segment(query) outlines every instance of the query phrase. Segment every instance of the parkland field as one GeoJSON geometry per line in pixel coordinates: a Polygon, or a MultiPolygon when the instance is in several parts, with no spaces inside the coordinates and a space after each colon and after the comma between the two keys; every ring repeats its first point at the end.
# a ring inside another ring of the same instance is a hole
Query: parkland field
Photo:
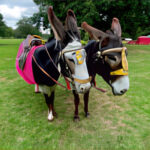
{"type": "MultiPolygon", "coordinates": [[[[83,99],[81,99],[79,108],[80,122],[77,123],[73,122],[74,105],[73,96],[70,91],[65,90],[59,87],[57,87],[55,99],[55,108],[59,116],[52,122],[47,122],[47,115],[48,111],[42,94],[34,94],[34,85],[28,85],[18,74],[15,68],[15,61],[19,45],[22,40],[10,39],[0,39],[0,150],[149,150],[150,148],[150,46],[130,45],[126,45],[128,49],[129,74],[130,82],[130,89],[124,96],[113,96],[111,89],[101,78],[97,76],[97,85],[102,88],[106,89],[107,93],[102,93],[91,88],[89,106],[90,118],[84,118],[83,103],[83,99]]],[[[59,79],[61,83],[65,84],[63,79],[59,79]]]]}

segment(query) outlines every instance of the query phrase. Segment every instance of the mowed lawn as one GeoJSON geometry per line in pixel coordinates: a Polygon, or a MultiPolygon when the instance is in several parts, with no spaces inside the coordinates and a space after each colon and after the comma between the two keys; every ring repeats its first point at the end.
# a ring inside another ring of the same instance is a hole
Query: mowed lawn
{"type": "MultiPolygon", "coordinates": [[[[15,60],[19,45],[22,40],[17,40],[13,39],[7,40],[0,39],[0,150],[55,150],[130,150],[150,150],[150,46],[144,46],[126,45],[128,49],[129,72],[130,82],[130,89],[124,96],[113,96],[111,89],[101,78],[97,76],[97,84],[102,88],[107,89],[107,93],[102,93],[93,89],[91,89],[89,107],[90,115],[89,119],[84,117],[82,94],[79,110],[80,116],[80,122],[77,123],[73,122],[74,106],[72,93],[57,86],[55,101],[55,107],[59,117],[52,122],[47,122],[47,107],[42,94],[34,94],[34,85],[28,85],[18,74],[15,68],[15,60]]],[[[62,78],[60,82],[65,84],[62,78]]]]}

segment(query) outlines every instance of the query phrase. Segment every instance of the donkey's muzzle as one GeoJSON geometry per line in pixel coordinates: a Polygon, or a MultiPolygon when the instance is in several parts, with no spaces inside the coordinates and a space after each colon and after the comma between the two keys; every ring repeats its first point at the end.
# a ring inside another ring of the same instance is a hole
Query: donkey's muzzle
{"type": "Polygon", "coordinates": [[[79,89],[80,90],[79,93],[85,93],[90,89],[91,85],[90,81],[89,83],[84,84],[80,84],[79,89]]]}
{"type": "Polygon", "coordinates": [[[91,85],[91,82],[90,84],[92,77],[87,78],[89,79],[82,79],[74,78],[74,82],[76,82],[76,85],[79,85],[77,89],[77,92],[81,93],[85,93],[90,89],[91,85]]]}

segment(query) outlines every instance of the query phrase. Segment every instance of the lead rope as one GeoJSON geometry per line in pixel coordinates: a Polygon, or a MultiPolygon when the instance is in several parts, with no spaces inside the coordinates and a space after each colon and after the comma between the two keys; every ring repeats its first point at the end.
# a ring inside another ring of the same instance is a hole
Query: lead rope
{"type": "Polygon", "coordinates": [[[93,86],[92,87],[96,89],[97,90],[98,90],[104,93],[107,92],[107,91],[101,88],[98,88],[96,85],[95,77],[92,83],[93,86]]]}
{"type": "Polygon", "coordinates": [[[93,88],[94,88],[104,93],[107,92],[107,91],[101,88],[99,88],[94,85],[93,88]]]}

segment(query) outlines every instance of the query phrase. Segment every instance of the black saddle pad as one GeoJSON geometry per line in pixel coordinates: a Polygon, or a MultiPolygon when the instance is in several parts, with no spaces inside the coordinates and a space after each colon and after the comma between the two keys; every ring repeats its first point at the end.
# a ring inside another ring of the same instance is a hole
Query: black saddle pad
{"type": "Polygon", "coordinates": [[[36,60],[38,64],[38,65],[36,64],[34,60],[32,60],[33,73],[34,77],[36,83],[39,84],[45,85],[52,86],[56,83],[50,79],[39,67],[39,66],[43,68],[48,74],[56,80],[58,80],[60,74],[59,73],[56,67],[54,66],[53,62],[54,62],[56,65],[57,66],[59,59],[59,52],[61,51],[61,47],[59,42],[54,39],[47,43],[44,46],[36,49],[33,55],[36,60]],[[46,50],[45,46],[48,47],[47,48],[48,52],[50,55],[53,61],[52,62],[47,53],[46,50]]]}

